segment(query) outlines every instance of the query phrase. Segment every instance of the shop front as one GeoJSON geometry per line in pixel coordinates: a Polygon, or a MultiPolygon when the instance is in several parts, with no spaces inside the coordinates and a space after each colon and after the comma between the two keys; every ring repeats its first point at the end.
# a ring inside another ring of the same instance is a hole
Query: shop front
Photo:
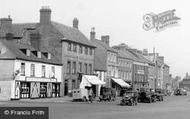
{"type": "Polygon", "coordinates": [[[26,77],[26,79],[25,81],[21,80],[16,80],[13,87],[15,87],[13,92],[14,94],[13,100],[14,99],[27,99],[45,98],[60,97],[60,82],[57,82],[56,79],[52,79],[46,78],[48,79],[42,78],[26,77]]]}
{"type": "Polygon", "coordinates": [[[118,78],[112,78],[112,88],[116,90],[116,96],[122,96],[126,91],[130,89],[131,86],[123,80],[118,78]]]}

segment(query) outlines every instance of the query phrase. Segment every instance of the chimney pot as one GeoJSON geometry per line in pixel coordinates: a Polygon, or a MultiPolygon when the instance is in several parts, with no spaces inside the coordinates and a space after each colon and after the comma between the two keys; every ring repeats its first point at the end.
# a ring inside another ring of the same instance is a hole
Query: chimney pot
{"type": "Polygon", "coordinates": [[[73,21],[73,28],[79,29],[78,28],[78,26],[79,22],[77,18],[74,18],[73,21]]]}
{"type": "Polygon", "coordinates": [[[40,10],[40,23],[43,24],[49,24],[51,21],[51,10],[49,6],[42,6],[42,8],[40,10]]]}
{"type": "Polygon", "coordinates": [[[95,34],[96,36],[95,28],[93,26],[91,29],[90,36],[90,40],[95,40],[95,34]]]}
{"type": "Polygon", "coordinates": [[[105,36],[101,36],[101,41],[108,45],[109,47],[109,35],[103,35],[105,36]]]}

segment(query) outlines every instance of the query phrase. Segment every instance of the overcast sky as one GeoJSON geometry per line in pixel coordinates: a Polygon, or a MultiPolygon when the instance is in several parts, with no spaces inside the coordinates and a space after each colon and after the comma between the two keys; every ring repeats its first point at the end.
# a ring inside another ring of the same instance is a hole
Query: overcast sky
{"type": "Polygon", "coordinates": [[[178,75],[184,77],[185,73],[190,71],[190,46],[189,42],[190,38],[190,33],[189,29],[190,25],[190,9],[188,0],[0,0],[0,17],[7,17],[9,14],[13,20],[13,23],[39,22],[39,9],[43,6],[49,6],[52,10],[52,20],[58,22],[62,23],[66,25],[72,26],[72,21],[75,16],[79,19],[79,28],[89,39],[89,34],[91,27],[95,27],[96,34],[96,38],[100,38],[101,35],[110,35],[110,42],[111,46],[116,45],[121,43],[125,43],[134,48],[142,49],[147,48],[151,52],[153,51],[153,47],[155,47],[157,52],[165,57],[165,61],[170,67],[170,71],[173,76],[178,75]],[[160,32],[155,32],[154,30],[146,31],[142,29],[143,20],[142,18],[144,14],[152,12],[157,14],[171,9],[176,9],[176,16],[180,17],[179,25],[175,27],[168,28],[160,32]]]}

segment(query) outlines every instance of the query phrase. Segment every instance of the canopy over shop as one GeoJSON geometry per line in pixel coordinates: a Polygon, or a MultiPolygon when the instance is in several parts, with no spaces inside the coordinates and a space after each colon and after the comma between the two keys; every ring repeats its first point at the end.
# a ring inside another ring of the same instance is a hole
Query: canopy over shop
{"type": "Polygon", "coordinates": [[[118,96],[124,95],[123,94],[126,90],[130,89],[131,86],[123,80],[118,78],[112,78],[113,82],[112,84],[112,88],[115,88],[118,96]]]}
{"type": "Polygon", "coordinates": [[[92,92],[95,96],[99,96],[98,95],[100,92],[99,88],[101,85],[105,85],[105,82],[104,82],[99,79],[100,78],[94,75],[83,75],[82,78],[82,80],[80,84],[80,89],[77,89],[73,91],[73,98],[76,99],[83,98],[85,96],[87,99],[89,95],[91,91],[92,91],[92,92]]]}

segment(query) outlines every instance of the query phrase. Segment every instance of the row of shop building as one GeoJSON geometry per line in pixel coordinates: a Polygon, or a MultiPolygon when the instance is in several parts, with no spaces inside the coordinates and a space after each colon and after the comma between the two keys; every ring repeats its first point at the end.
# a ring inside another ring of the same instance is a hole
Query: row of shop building
{"type": "Polygon", "coordinates": [[[110,35],[103,35],[100,40],[96,38],[95,28],[92,28],[90,32],[90,38],[87,38],[79,29],[79,22],[76,17],[73,21],[73,26],[71,27],[51,20],[51,9],[48,7],[42,7],[40,10],[40,19],[38,23],[12,23],[12,19],[9,17],[0,19],[0,99],[11,99],[34,98],[45,98],[58,97],[68,95],[72,95],[72,91],[79,88],[83,78],[83,76],[89,77],[88,81],[93,85],[93,89],[96,96],[100,96],[100,90],[101,86],[116,89],[117,95],[121,95],[123,90],[130,90],[128,89],[136,90],[142,88],[146,88],[157,89],[155,88],[167,89],[166,81],[169,77],[169,66],[164,61],[164,57],[157,54],[159,53],[150,53],[146,50],[141,51],[136,49],[132,49],[125,44],[121,44],[116,46],[109,46],[110,39],[110,35]]]}

